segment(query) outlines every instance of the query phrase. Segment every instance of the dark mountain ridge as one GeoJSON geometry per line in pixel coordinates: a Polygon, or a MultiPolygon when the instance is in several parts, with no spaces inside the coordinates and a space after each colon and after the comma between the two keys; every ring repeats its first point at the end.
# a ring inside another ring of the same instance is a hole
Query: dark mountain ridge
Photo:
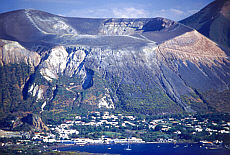
{"type": "Polygon", "coordinates": [[[222,46],[229,49],[230,47],[230,14],[230,1],[228,0],[215,0],[215,1],[211,3],[201,10],[195,14],[179,22],[198,30],[201,34],[202,34],[216,42],[222,46]]]}

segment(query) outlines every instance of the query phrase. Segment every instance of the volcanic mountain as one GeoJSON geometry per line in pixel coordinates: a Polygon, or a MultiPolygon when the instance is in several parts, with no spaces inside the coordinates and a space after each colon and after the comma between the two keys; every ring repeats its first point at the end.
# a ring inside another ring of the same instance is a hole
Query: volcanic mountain
{"type": "Polygon", "coordinates": [[[221,45],[226,48],[230,49],[230,1],[228,0],[215,0],[215,1],[211,3],[197,13],[179,22],[198,30],[201,34],[202,34],[221,45]]]}
{"type": "Polygon", "coordinates": [[[205,37],[195,30],[177,22],[162,18],[118,19],[110,18],[106,19],[72,18],[58,16],[36,10],[19,10],[0,14],[0,58],[1,70],[0,83],[1,119],[7,115],[16,115],[22,111],[41,114],[43,118],[55,119],[57,115],[64,115],[78,112],[82,110],[99,110],[108,109],[153,115],[164,114],[172,114],[184,112],[230,112],[229,99],[230,93],[229,89],[230,83],[230,64],[227,52],[222,50],[219,45],[205,37]]]}

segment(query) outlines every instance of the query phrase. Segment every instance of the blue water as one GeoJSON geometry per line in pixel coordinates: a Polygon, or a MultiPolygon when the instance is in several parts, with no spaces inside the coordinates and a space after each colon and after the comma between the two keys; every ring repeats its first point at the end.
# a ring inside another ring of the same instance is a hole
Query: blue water
{"type": "Polygon", "coordinates": [[[79,145],[60,148],[57,150],[64,151],[76,151],[94,153],[108,153],[112,154],[133,155],[230,155],[230,150],[224,149],[207,149],[204,147],[200,147],[200,145],[198,144],[175,144],[177,145],[171,144],[130,144],[131,150],[128,151],[124,149],[127,148],[127,145],[117,144],[111,144],[107,145],[93,145],[77,146],[79,145]]]}

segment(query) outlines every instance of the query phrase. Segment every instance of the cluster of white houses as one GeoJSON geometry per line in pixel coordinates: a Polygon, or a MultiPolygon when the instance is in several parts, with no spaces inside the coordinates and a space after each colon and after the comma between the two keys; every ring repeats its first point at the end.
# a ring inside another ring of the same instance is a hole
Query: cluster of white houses
{"type": "Polygon", "coordinates": [[[106,138],[102,136],[103,137],[98,139],[82,138],[75,138],[70,140],[72,141],[64,140],[66,141],[61,141],[61,140],[58,142],[67,142],[65,143],[71,142],[75,144],[83,145],[86,144],[112,144],[116,143],[114,144],[121,143],[144,143],[146,142],[142,140],[142,139],[134,137],[122,139],[118,139],[106,138]]]}
{"type": "MultiPolygon", "coordinates": [[[[211,124],[214,126],[220,125],[223,127],[222,130],[218,130],[208,127],[208,122],[210,126],[210,122],[206,119],[203,121],[198,121],[195,117],[191,116],[186,117],[181,119],[170,118],[164,119],[157,119],[149,121],[144,120],[139,120],[133,116],[125,116],[121,114],[115,115],[108,113],[110,112],[105,112],[102,114],[99,112],[93,112],[93,114],[88,117],[88,121],[84,121],[84,117],[78,116],[74,118],[76,120],[68,120],[64,123],[56,126],[48,125],[50,129],[58,133],[59,137],[55,137],[55,135],[50,133],[46,134],[46,135],[38,133],[32,138],[35,140],[41,140],[45,142],[71,142],[76,144],[99,143],[125,143],[129,142],[134,143],[145,143],[142,139],[134,137],[127,139],[113,139],[102,137],[98,139],[80,138],[71,138],[72,134],[78,135],[80,131],[70,128],[74,125],[85,126],[103,126],[107,127],[111,126],[119,128],[119,127],[134,126],[138,127],[141,124],[145,124],[150,129],[154,129],[157,125],[161,125],[161,131],[166,132],[172,128],[173,124],[180,125],[188,128],[192,128],[195,130],[190,134],[196,134],[199,132],[206,131],[211,135],[214,133],[225,133],[230,134],[229,128],[230,130],[230,122],[223,122],[219,124],[212,122],[211,124]]],[[[158,142],[175,142],[175,140],[171,139],[159,139],[158,142]]],[[[181,134],[180,130],[172,132],[175,134],[181,134]]]]}
{"type": "Polygon", "coordinates": [[[141,138],[131,137],[132,138],[118,139],[106,138],[105,136],[101,136],[103,137],[96,139],[84,138],[80,138],[62,139],[56,139],[55,135],[51,134],[46,134],[46,135],[39,133],[35,133],[34,137],[32,139],[36,141],[41,141],[51,143],[57,142],[58,143],[75,144],[81,145],[90,144],[105,144],[128,143],[146,143],[141,138]]]}
{"type": "MultiPolygon", "coordinates": [[[[69,137],[73,134],[79,135],[79,131],[70,128],[75,124],[75,125],[90,126],[111,125],[115,127],[119,127],[118,123],[118,119],[122,119],[125,117],[131,120],[132,120],[136,119],[132,116],[124,116],[120,114],[117,116],[108,114],[110,113],[108,112],[104,112],[104,113],[100,118],[100,113],[98,112],[94,112],[94,115],[95,113],[97,117],[93,116],[91,116],[91,120],[87,123],[81,120],[81,116],[77,116],[75,117],[76,121],[68,120],[64,123],[56,126],[48,125],[50,129],[58,133],[59,137],[56,137],[54,134],[50,133],[42,134],[44,133],[35,133],[35,134],[32,139],[35,140],[46,142],[52,142],[69,143],[82,145],[87,144],[100,144],[104,143],[108,144],[113,143],[146,143],[140,138],[133,137],[126,139],[117,139],[107,138],[103,135],[102,137],[97,139],[83,138],[71,138],[69,137]],[[100,119],[99,121],[95,121],[96,119],[100,119]]],[[[126,124],[132,125],[136,125],[128,121],[124,121],[124,123],[122,123],[122,126],[126,126],[126,124]]]]}

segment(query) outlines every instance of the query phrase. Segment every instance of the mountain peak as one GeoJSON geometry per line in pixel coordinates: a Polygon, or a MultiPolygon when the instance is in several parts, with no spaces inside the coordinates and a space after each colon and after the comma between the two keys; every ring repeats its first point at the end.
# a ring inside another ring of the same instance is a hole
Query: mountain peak
{"type": "Polygon", "coordinates": [[[125,44],[120,45],[122,39],[128,46],[132,45],[140,47],[147,43],[152,43],[154,42],[159,43],[177,36],[184,33],[193,30],[185,26],[183,26],[176,22],[171,20],[159,17],[155,18],[109,18],[105,19],[73,18],[57,16],[49,13],[37,10],[27,9],[23,10],[19,10],[2,14],[0,14],[0,22],[1,26],[0,31],[0,37],[4,39],[16,40],[22,43],[30,44],[34,44],[39,42],[39,44],[48,44],[52,46],[56,44],[79,44],[100,46],[106,44],[111,45],[113,47],[121,47],[125,44]],[[157,37],[150,37],[154,35],[157,37]]]}

